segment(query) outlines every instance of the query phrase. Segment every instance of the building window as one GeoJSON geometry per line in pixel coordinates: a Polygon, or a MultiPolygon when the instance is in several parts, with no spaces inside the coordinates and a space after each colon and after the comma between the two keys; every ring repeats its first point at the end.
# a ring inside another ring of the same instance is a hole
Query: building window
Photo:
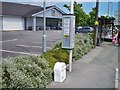
{"type": "Polygon", "coordinates": [[[51,10],[51,15],[54,16],[55,16],[55,10],[51,10]]]}

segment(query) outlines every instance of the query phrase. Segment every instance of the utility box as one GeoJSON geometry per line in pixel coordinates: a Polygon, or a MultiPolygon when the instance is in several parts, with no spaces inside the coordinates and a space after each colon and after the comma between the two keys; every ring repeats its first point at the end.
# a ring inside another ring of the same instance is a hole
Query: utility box
{"type": "Polygon", "coordinates": [[[65,63],[61,62],[57,62],[54,67],[54,82],[63,82],[66,78],[66,67],[65,63]]]}
{"type": "Polygon", "coordinates": [[[63,22],[62,26],[63,30],[62,31],[62,48],[68,49],[72,49],[74,47],[74,43],[75,31],[75,16],[72,14],[65,14],[67,15],[63,15],[62,24],[63,22]]]}

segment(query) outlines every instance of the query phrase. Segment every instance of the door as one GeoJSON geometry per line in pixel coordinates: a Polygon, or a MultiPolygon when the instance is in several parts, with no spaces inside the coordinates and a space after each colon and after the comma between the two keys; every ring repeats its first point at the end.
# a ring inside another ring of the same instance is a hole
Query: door
{"type": "Polygon", "coordinates": [[[4,17],[3,18],[3,30],[24,30],[24,18],[20,17],[9,17],[11,16],[7,17],[6,16],[4,17]]]}

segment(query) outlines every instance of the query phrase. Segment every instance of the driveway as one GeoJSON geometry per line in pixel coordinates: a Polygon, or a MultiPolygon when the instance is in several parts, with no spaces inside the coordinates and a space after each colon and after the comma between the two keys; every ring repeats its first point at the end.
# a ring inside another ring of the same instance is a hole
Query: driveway
{"type": "MultiPolygon", "coordinates": [[[[37,32],[29,31],[12,31],[10,32],[2,32],[2,41],[1,39],[0,43],[2,43],[2,49],[0,49],[0,53],[2,53],[2,58],[13,57],[17,56],[22,55],[37,54],[38,55],[42,53],[42,36],[43,32],[41,31],[35,31],[37,32]]],[[[46,40],[47,50],[51,49],[55,44],[58,40],[61,40],[61,31],[57,31],[53,30],[55,31],[46,31],[46,37],[47,35],[46,40]]]]}

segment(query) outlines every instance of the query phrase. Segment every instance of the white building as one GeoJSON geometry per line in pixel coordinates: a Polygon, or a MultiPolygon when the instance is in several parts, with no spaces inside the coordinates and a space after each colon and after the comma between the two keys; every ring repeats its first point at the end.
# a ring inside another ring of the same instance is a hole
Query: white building
{"type": "MultiPolygon", "coordinates": [[[[2,5],[2,14],[0,14],[0,22],[2,22],[2,25],[0,25],[0,30],[27,30],[29,26],[30,27],[31,26],[35,32],[36,28],[36,26],[43,26],[43,7],[30,5],[26,4],[11,3],[9,2],[0,2],[0,5],[2,5]]],[[[46,19],[47,17],[46,22],[47,20],[46,25],[59,26],[60,24],[60,20],[62,19],[62,15],[65,14],[62,10],[55,6],[48,6],[50,7],[46,7],[46,19]]]]}

